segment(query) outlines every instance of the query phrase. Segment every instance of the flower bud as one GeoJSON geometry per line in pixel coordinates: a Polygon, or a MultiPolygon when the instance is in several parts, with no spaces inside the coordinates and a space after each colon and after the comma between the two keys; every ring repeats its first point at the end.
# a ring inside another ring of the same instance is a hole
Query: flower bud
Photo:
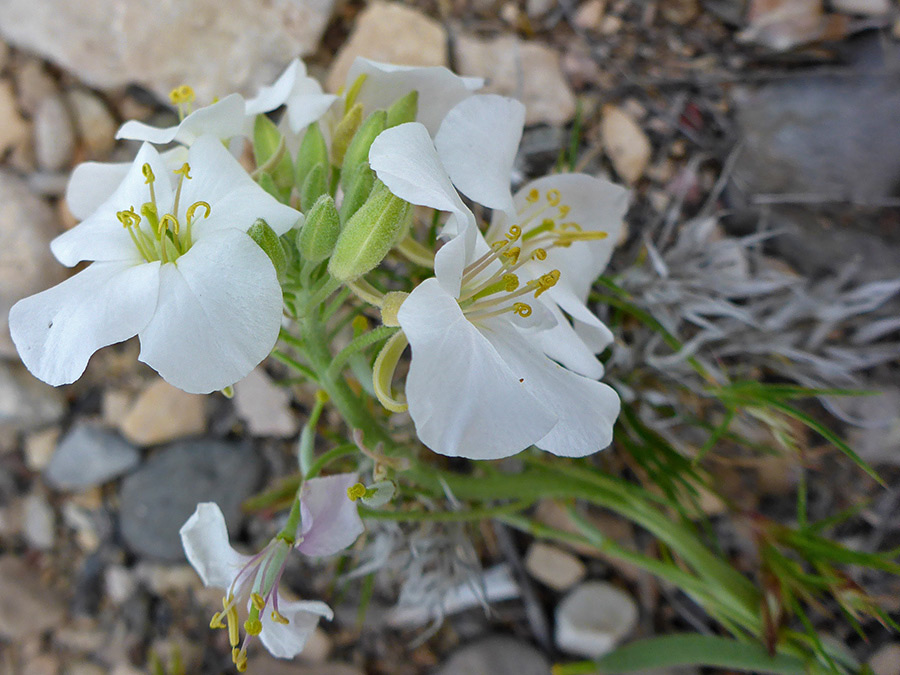
{"type": "Polygon", "coordinates": [[[284,248],[279,237],[263,219],[257,219],[252,226],[248,229],[247,233],[260,247],[267,255],[271,261],[279,278],[282,278],[287,266],[287,260],[284,248]]]}
{"type": "Polygon", "coordinates": [[[371,193],[375,180],[375,175],[369,166],[368,162],[364,162],[358,165],[345,190],[340,210],[340,218],[342,223],[346,223],[363,204],[371,193]]]}
{"type": "Polygon", "coordinates": [[[301,210],[305,212],[311,209],[320,196],[328,192],[328,177],[330,167],[327,164],[321,163],[312,168],[306,177],[300,191],[300,198],[301,210]]]}
{"type": "Polygon", "coordinates": [[[336,166],[342,166],[345,154],[351,140],[362,123],[363,115],[363,106],[360,104],[354,104],[346,113],[335,129],[332,139],[332,163],[336,166]]]}
{"type": "Polygon", "coordinates": [[[392,194],[383,184],[379,183],[363,205],[348,221],[341,232],[328,266],[331,275],[342,282],[354,280],[375,268],[384,258],[399,238],[404,235],[409,224],[410,204],[392,194]]]}
{"type": "Polygon", "coordinates": [[[297,239],[297,246],[304,259],[314,263],[320,262],[330,256],[339,235],[341,227],[339,215],[332,198],[328,193],[320,196],[313,206],[308,212],[303,226],[299,231],[297,239]]]}
{"type": "Polygon", "coordinates": [[[382,110],[375,110],[362,124],[356,132],[349,144],[345,153],[341,170],[341,185],[346,192],[359,165],[368,162],[369,149],[375,139],[385,128],[387,113],[382,110]]]}
{"type": "Polygon", "coordinates": [[[329,160],[327,144],[317,122],[308,127],[300,145],[295,164],[295,178],[298,189],[302,187],[310,171],[316,166],[320,164],[328,165],[329,160]]]}
{"type": "Polygon", "coordinates": [[[415,89],[403,97],[394,102],[387,110],[387,118],[385,128],[390,128],[404,123],[416,121],[418,109],[418,92],[415,89]]]}
{"type": "Polygon", "coordinates": [[[257,177],[257,182],[261,188],[273,197],[283,202],[285,196],[276,184],[271,174],[262,171],[257,177]]]}
{"type": "Polygon", "coordinates": [[[294,180],[293,168],[289,154],[285,149],[283,136],[274,123],[266,115],[257,115],[254,123],[253,140],[253,148],[254,156],[257,167],[266,167],[265,171],[272,176],[275,184],[281,191],[289,190],[293,184],[294,180]]]}

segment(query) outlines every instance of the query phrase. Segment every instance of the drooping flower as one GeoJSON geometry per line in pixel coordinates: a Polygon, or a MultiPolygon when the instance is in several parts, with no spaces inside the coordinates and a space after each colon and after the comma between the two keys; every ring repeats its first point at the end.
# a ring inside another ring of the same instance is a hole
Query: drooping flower
{"type": "Polygon", "coordinates": [[[246,114],[251,121],[255,115],[270,112],[285,104],[287,121],[292,132],[297,134],[324,115],[338,96],[324,93],[318,81],[308,76],[305,65],[300,59],[294,59],[272,85],[262,87],[257,95],[246,102],[246,114]]]}
{"type": "Polygon", "coordinates": [[[455,192],[424,126],[411,122],[383,132],[373,144],[369,160],[381,180],[401,199],[451,213],[444,234],[450,238],[435,255],[435,278],[424,281],[405,299],[397,315],[398,322],[413,351],[405,388],[410,413],[420,439],[437,453],[480,459],[493,459],[512,455],[533,444],[560,456],[583,456],[597,451],[611,443],[612,427],[619,410],[619,398],[610,387],[565,368],[545,354],[538,337],[557,323],[542,296],[550,292],[568,272],[558,267],[545,271],[532,265],[548,258],[547,248],[591,241],[595,236],[580,231],[544,228],[534,236],[542,245],[533,247],[524,240],[525,229],[531,221],[509,225],[506,235],[488,244],[474,224],[474,218],[455,192]]]}
{"type": "Polygon", "coordinates": [[[157,370],[164,379],[187,392],[206,393],[224,388],[245,376],[268,354],[276,341],[282,314],[282,294],[272,262],[245,231],[260,217],[279,235],[294,226],[301,214],[277,202],[260,188],[214,136],[196,139],[183,166],[174,175],[153,147],[145,143],[121,184],[94,214],[50,243],[54,255],[66,266],[93,260],[89,267],[51,289],[19,301],[9,312],[10,331],[23,362],[35,376],[52,385],[68,384],[81,376],[92,354],[99,348],[139,335],[141,345],[139,359],[157,370]]]}
{"type": "Polygon", "coordinates": [[[247,643],[256,635],[268,650],[277,658],[292,658],[302,650],[321,616],[331,620],[333,613],[329,606],[321,601],[291,601],[279,597],[279,584],[291,550],[310,556],[329,556],[351,545],[364,529],[355,504],[347,497],[347,491],[356,481],[356,474],[341,474],[322,478],[309,479],[302,487],[300,505],[302,519],[298,533],[279,534],[261,551],[253,556],[241,555],[230,546],[224,516],[215,503],[201,503],[180,531],[183,547],[188,560],[207,586],[224,589],[223,610],[214,615],[210,626],[228,630],[234,663],[241,672],[247,664],[247,643]],[[246,611],[243,641],[240,636],[240,612],[246,611]]]}

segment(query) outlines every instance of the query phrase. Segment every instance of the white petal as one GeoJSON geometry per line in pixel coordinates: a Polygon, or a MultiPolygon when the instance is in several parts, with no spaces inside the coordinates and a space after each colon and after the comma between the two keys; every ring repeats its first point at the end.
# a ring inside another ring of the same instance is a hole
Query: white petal
{"type": "Polygon", "coordinates": [[[205,586],[228,589],[239,572],[251,558],[238,553],[230,546],[225,518],[217,504],[211,502],[197,503],[195,511],[179,531],[186,557],[201,578],[205,586]]]}
{"type": "Polygon", "coordinates": [[[199,109],[185,117],[178,126],[163,128],[156,128],[138,121],[129,121],[122,125],[116,135],[116,139],[129,139],[161,144],[177,141],[189,146],[199,137],[207,134],[212,135],[221,140],[226,140],[243,133],[245,126],[245,103],[243,97],[238,94],[232,94],[211,105],[199,109]]]}
{"type": "Polygon", "coordinates": [[[174,263],[164,264],[160,270],[160,290],[157,310],[149,324],[139,333],[141,348],[139,359],[152,367],[171,384],[190,393],[207,393],[222,389],[243,378],[270,353],[276,341],[282,317],[282,292],[269,258],[248,235],[233,229],[209,233],[174,263]]]}
{"type": "Polygon", "coordinates": [[[495,95],[477,95],[464,100],[448,112],[435,138],[435,144],[439,155],[453,183],[465,195],[482,206],[514,213],[510,183],[513,166],[524,126],[525,105],[513,99],[495,95]]]}
{"type": "Polygon", "coordinates": [[[161,145],[173,141],[179,130],[180,125],[160,128],[161,127],[154,127],[143,122],[135,120],[127,120],[119,129],[116,134],[116,139],[121,139],[136,140],[161,145]]]}
{"type": "Polygon", "coordinates": [[[323,93],[321,87],[317,81],[308,77],[302,89],[298,91],[289,99],[288,104],[287,116],[290,128],[293,133],[298,134],[309,125],[323,117],[339,97],[335,95],[323,93]]]}
{"type": "Polygon", "coordinates": [[[369,112],[376,109],[386,109],[398,99],[414,90],[419,92],[417,121],[424,124],[430,134],[436,134],[442,120],[450,109],[484,84],[482,78],[462,78],[443,67],[416,67],[388,64],[357,57],[350,69],[346,80],[348,89],[362,73],[367,77],[359,92],[357,100],[369,112]]]}
{"type": "Polygon", "coordinates": [[[556,325],[549,329],[536,332],[528,337],[548,356],[559,362],[567,368],[592,379],[601,379],[604,374],[604,365],[596,358],[595,353],[603,349],[593,350],[578,333],[571,323],[553,303],[546,303],[546,307],[555,317],[557,321],[556,325]]]}
{"type": "Polygon", "coordinates": [[[272,111],[284,104],[291,93],[298,78],[306,77],[306,71],[305,64],[299,59],[294,59],[272,85],[261,87],[257,95],[246,101],[245,111],[246,115],[251,116],[272,111]]]}
{"type": "Polygon", "coordinates": [[[306,482],[302,488],[301,501],[304,508],[304,521],[302,529],[302,540],[296,547],[300,552],[310,556],[329,556],[352,545],[364,530],[364,525],[358,513],[357,504],[348,497],[347,490],[357,482],[357,474],[350,473],[318,478],[313,478],[306,482]]]}
{"type": "Polygon", "coordinates": [[[136,264],[118,263],[95,263],[69,279],[45,291],[17,302],[8,313],[11,336],[24,363],[35,376],[51,385],[69,384],[80,377],[93,353],[102,347],[128,339],[144,328],[152,316],[156,305],[159,282],[159,263],[136,264]]]}
{"type": "Polygon", "coordinates": [[[419,438],[429,447],[440,454],[478,459],[496,459],[517,453],[546,435],[556,422],[556,417],[520,383],[517,376],[502,359],[486,337],[465,318],[455,299],[444,291],[436,280],[430,279],[417,286],[400,308],[398,319],[412,347],[412,358],[406,382],[406,395],[419,438]]]}
{"type": "Polygon", "coordinates": [[[560,456],[579,457],[594,453],[608,446],[612,440],[612,429],[620,408],[620,401],[615,391],[608,386],[569,371],[545,356],[512,326],[507,325],[504,329],[486,335],[514,373],[524,380],[523,385],[537,397],[545,408],[557,416],[558,422],[544,437],[535,442],[538,447],[560,456]]]}
{"type": "Polygon", "coordinates": [[[150,164],[156,178],[154,185],[158,204],[171,204],[172,192],[167,169],[163,159],[151,145],[144,144],[129,167],[123,180],[107,199],[87,218],[73,228],[55,238],[51,243],[51,250],[62,264],[72,266],[79,262],[89,260],[109,261],[120,260],[140,261],[141,257],[128,232],[116,216],[116,212],[132,208],[139,213],[141,205],[150,200],[149,188],[142,173],[144,163],[150,164]]]}
{"type": "Polygon", "coordinates": [[[285,625],[272,620],[272,613],[269,606],[261,617],[262,629],[260,637],[263,644],[274,657],[287,659],[293,658],[302,651],[309,637],[315,629],[321,616],[331,621],[334,614],[327,604],[317,601],[283,601],[279,600],[279,612],[290,622],[285,625]]]}
{"type": "Polygon", "coordinates": [[[206,135],[196,140],[190,149],[188,161],[191,167],[192,179],[184,181],[179,207],[179,220],[186,223],[186,211],[196,201],[206,201],[212,208],[208,218],[198,217],[192,229],[192,236],[198,240],[212,232],[227,228],[235,228],[245,232],[259,218],[263,218],[278,235],[283,234],[296,224],[300,216],[299,212],[279,202],[256,184],[246,171],[216,137],[206,135]]]}

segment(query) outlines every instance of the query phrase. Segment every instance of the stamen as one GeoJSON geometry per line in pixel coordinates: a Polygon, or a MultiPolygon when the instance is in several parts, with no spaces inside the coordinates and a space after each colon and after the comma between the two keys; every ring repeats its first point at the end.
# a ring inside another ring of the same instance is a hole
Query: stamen
{"type": "Polygon", "coordinates": [[[247,634],[251,636],[256,636],[260,634],[262,629],[262,625],[260,619],[254,616],[250,616],[244,623],[244,628],[247,634]]]}
{"type": "Polygon", "coordinates": [[[555,220],[550,219],[544,219],[539,225],[525,233],[523,237],[523,241],[526,241],[544,232],[552,231],[556,226],[555,220]]]}
{"type": "Polygon", "coordinates": [[[116,215],[118,220],[122,223],[123,227],[127,229],[133,227],[137,227],[140,223],[141,219],[135,211],[132,205],[128,210],[118,211],[116,215]]]}
{"type": "Polygon", "coordinates": [[[251,603],[258,611],[262,611],[265,607],[265,601],[259,593],[251,593],[251,603]]]}
{"type": "Polygon", "coordinates": [[[184,179],[191,180],[190,171],[190,166],[186,161],[181,167],[173,172],[179,175],[179,179],[174,200],[173,211],[177,215],[179,211],[179,207],[180,197],[184,179]]]}
{"type": "Polygon", "coordinates": [[[532,252],[531,257],[533,260],[542,261],[546,259],[547,255],[547,251],[543,248],[537,248],[532,252]]]}
{"type": "Polygon", "coordinates": [[[526,303],[518,302],[513,304],[513,312],[521,317],[526,318],[532,314],[532,310],[531,306],[526,303]]]}
{"type": "Polygon", "coordinates": [[[508,265],[515,265],[521,253],[521,248],[517,246],[504,251],[501,255],[509,261],[508,265]]]}
{"type": "Polygon", "coordinates": [[[144,163],[142,167],[142,173],[145,178],[145,184],[149,185],[150,200],[154,207],[156,206],[155,187],[154,189],[155,176],[149,163],[144,163]]]}
{"type": "Polygon", "coordinates": [[[535,299],[543,293],[556,285],[560,277],[560,270],[552,270],[552,271],[540,277],[537,281],[538,288],[535,292],[535,299]]]}
{"type": "Polygon", "coordinates": [[[239,619],[237,609],[233,595],[229,595],[227,598],[223,598],[224,611],[227,619],[227,626],[229,638],[229,642],[232,647],[236,647],[240,641],[239,628],[239,619]]]}
{"type": "Polygon", "coordinates": [[[247,665],[248,661],[247,656],[246,647],[241,648],[240,650],[235,646],[232,651],[232,656],[233,662],[238,672],[245,672],[247,669],[247,665]]]}
{"type": "Polygon", "coordinates": [[[354,502],[366,495],[366,487],[361,483],[356,483],[347,489],[347,494],[349,499],[354,502]]]}
{"type": "Polygon", "coordinates": [[[157,232],[161,237],[167,229],[171,229],[173,234],[177,235],[179,231],[179,221],[171,214],[166,214],[159,220],[157,232]]]}
{"type": "Polygon", "coordinates": [[[559,218],[562,219],[566,217],[570,213],[571,207],[564,204],[559,206],[559,218]]]}
{"type": "Polygon", "coordinates": [[[216,612],[213,616],[211,620],[209,625],[211,629],[225,629],[226,625],[222,621],[223,616],[223,612],[216,612]]]}
{"type": "Polygon", "coordinates": [[[547,192],[546,198],[550,206],[556,206],[560,203],[561,199],[561,195],[558,189],[552,189],[547,192]]]}
{"type": "Polygon", "coordinates": [[[186,213],[186,220],[188,224],[192,224],[193,217],[196,210],[201,207],[205,209],[205,213],[202,218],[208,218],[211,213],[211,207],[207,202],[203,201],[198,201],[190,205],[186,213]]]}
{"type": "Polygon", "coordinates": [[[192,104],[196,98],[193,89],[187,85],[181,85],[170,92],[169,97],[171,102],[176,105],[180,120],[183,120],[185,116],[191,112],[192,104]]]}
{"type": "Polygon", "coordinates": [[[526,197],[526,201],[530,203],[534,203],[538,201],[540,197],[540,193],[536,188],[532,188],[526,197]]]}
{"type": "Polygon", "coordinates": [[[290,621],[286,617],[276,610],[273,610],[271,614],[272,620],[280,624],[285,625],[289,625],[290,621]]]}
{"type": "Polygon", "coordinates": [[[511,243],[516,241],[522,233],[522,231],[520,227],[516,225],[511,225],[507,233],[507,237],[509,242],[511,243]]]}

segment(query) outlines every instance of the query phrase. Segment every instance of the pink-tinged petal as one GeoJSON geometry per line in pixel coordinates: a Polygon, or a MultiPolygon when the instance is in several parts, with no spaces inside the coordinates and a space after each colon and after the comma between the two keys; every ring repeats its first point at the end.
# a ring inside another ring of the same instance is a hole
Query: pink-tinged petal
{"type": "Polygon", "coordinates": [[[514,214],[513,200],[510,183],[513,166],[524,126],[525,106],[517,100],[496,95],[477,95],[464,100],[448,112],[434,140],[439,155],[454,185],[467,197],[484,206],[514,214]]]}
{"type": "Polygon", "coordinates": [[[35,376],[51,385],[69,384],[80,377],[93,353],[102,347],[125,340],[135,335],[147,325],[155,310],[159,284],[159,263],[136,264],[120,263],[96,263],[56,286],[17,302],[9,312],[10,333],[24,364],[35,376]]]}
{"type": "Polygon", "coordinates": [[[557,321],[556,325],[547,330],[538,331],[529,336],[533,343],[539,347],[545,354],[570,370],[592,379],[601,379],[604,374],[604,367],[595,354],[603,349],[594,350],[578,333],[573,325],[562,313],[554,303],[546,303],[547,310],[553,314],[557,321]]]}
{"type": "Polygon", "coordinates": [[[138,214],[143,203],[150,201],[149,187],[146,183],[142,170],[144,163],[149,164],[156,178],[154,185],[158,204],[170,204],[173,194],[166,165],[157,151],[150,144],[144,144],[127,170],[124,178],[110,195],[96,209],[91,215],[73,228],[55,238],[51,243],[51,250],[63,265],[72,266],[82,261],[140,261],[141,257],[128,232],[117,217],[117,212],[133,208],[138,214]]]}
{"type": "Polygon", "coordinates": [[[267,607],[265,613],[261,616],[262,630],[260,637],[263,644],[274,657],[286,659],[293,658],[303,650],[308,639],[315,629],[320,618],[333,619],[333,612],[328,605],[319,601],[287,601],[279,600],[279,613],[289,621],[286,625],[272,620],[271,608],[267,607]]]}
{"type": "Polygon", "coordinates": [[[152,321],[139,333],[141,348],[139,359],[152,367],[171,384],[190,393],[208,393],[222,389],[243,378],[271,352],[279,332],[282,314],[282,291],[269,258],[249,236],[239,230],[225,229],[207,235],[174,263],[161,265],[158,307],[152,321]]]}
{"type": "MultiPolygon", "coordinates": [[[[301,216],[299,212],[281,203],[262,189],[222,144],[218,139],[212,136],[205,136],[196,140],[190,149],[188,158],[192,179],[184,181],[179,206],[179,221],[185,224],[187,209],[197,201],[207,202],[211,208],[208,218],[196,214],[191,236],[198,240],[210,233],[229,228],[234,228],[245,232],[259,218],[263,218],[278,235],[283,234],[294,226],[301,216]]],[[[206,209],[200,209],[197,214],[204,214],[206,209]]]]}
{"type": "Polygon", "coordinates": [[[538,398],[546,410],[556,415],[558,422],[545,436],[535,442],[538,447],[560,456],[579,457],[592,454],[608,446],[612,441],[613,425],[620,409],[620,400],[615,391],[610,387],[567,370],[544,355],[509,323],[486,335],[512,371],[522,378],[524,386],[538,398]]]}
{"type": "Polygon", "coordinates": [[[250,556],[241,555],[230,546],[226,522],[220,508],[213,502],[197,503],[195,511],[179,531],[186,557],[201,578],[205,586],[228,589],[241,569],[249,562],[250,556]]]}
{"type": "Polygon", "coordinates": [[[490,335],[496,324],[483,325],[484,334],[465,318],[455,299],[443,290],[437,280],[430,279],[417,286],[400,308],[398,319],[412,347],[412,358],[406,382],[406,395],[419,438],[431,449],[441,454],[479,459],[495,459],[515,454],[544,437],[556,422],[556,416],[545,408],[541,400],[526,389],[492,345],[490,335]]]}
{"type": "Polygon", "coordinates": [[[245,128],[245,100],[238,94],[232,94],[211,105],[198,109],[184,118],[179,125],[166,128],[156,128],[138,121],[129,121],[122,125],[116,135],[116,139],[127,139],[143,141],[158,144],[164,144],[174,141],[190,146],[202,135],[211,135],[221,140],[228,140],[243,133],[245,128]]]}
{"type": "Polygon", "coordinates": [[[448,111],[483,85],[483,79],[459,77],[445,67],[419,67],[388,64],[357,57],[348,72],[346,89],[350,87],[360,75],[366,74],[366,79],[359,92],[357,101],[363,104],[367,112],[377,109],[386,109],[398,99],[415,90],[419,92],[417,120],[425,126],[430,134],[435,134],[448,111]]]}
{"type": "Polygon", "coordinates": [[[364,530],[364,525],[358,513],[357,504],[348,497],[347,490],[357,482],[357,474],[350,473],[311,479],[304,484],[301,495],[301,503],[303,508],[302,541],[295,547],[302,553],[309,556],[329,556],[352,545],[364,530]]]}

